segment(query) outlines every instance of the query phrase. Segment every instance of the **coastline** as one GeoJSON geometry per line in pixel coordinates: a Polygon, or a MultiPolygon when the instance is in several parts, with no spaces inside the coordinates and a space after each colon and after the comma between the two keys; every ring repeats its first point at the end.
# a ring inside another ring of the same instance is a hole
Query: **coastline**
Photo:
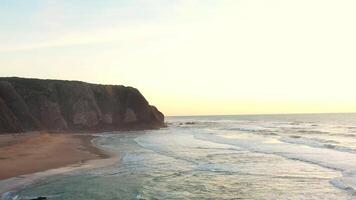
{"type": "Polygon", "coordinates": [[[8,134],[0,135],[0,158],[1,162],[0,167],[0,194],[18,189],[32,183],[37,180],[53,175],[60,174],[78,169],[87,169],[101,167],[109,165],[119,161],[120,159],[119,155],[114,155],[95,146],[92,141],[96,136],[89,134],[57,133],[37,132],[22,134],[8,134]]]}

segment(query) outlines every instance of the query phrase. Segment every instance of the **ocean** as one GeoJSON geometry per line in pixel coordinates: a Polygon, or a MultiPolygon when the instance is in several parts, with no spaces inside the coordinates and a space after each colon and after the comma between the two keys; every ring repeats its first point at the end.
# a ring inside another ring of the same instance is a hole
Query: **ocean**
{"type": "Polygon", "coordinates": [[[94,143],[99,147],[121,155],[121,159],[113,164],[108,166],[92,169],[80,169],[61,174],[48,177],[35,182],[18,191],[8,192],[1,199],[29,199],[42,196],[55,200],[65,200],[152,199],[284,199],[294,200],[299,199],[356,199],[356,114],[297,114],[295,115],[263,115],[166,117],[168,127],[157,130],[117,132],[99,134],[94,143]]]}

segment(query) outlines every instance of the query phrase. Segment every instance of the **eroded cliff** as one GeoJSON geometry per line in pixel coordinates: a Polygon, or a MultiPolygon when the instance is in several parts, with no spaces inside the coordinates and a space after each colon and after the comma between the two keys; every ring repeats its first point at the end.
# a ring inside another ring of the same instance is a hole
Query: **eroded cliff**
{"type": "Polygon", "coordinates": [[[141,93],[136,88],[113,85],[103,85],[93,84],[76,81],[47,80],[18,78],[13,77],[9,78],[0,78],[0,133],[34,131],[38,130],[61,131],[104,131],[128,129],[143,129],[158,128],[164,125],[164,115],[155,107],[150,105],[141,93]]]}

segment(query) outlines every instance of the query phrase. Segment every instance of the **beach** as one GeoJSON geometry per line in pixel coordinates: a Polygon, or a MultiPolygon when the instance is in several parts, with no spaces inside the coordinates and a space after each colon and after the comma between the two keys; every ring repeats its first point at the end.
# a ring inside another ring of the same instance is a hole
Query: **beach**
{"type": "MultiPolygon", "coordinates": [[[[355,199],[356,177],[356,130],[355,126],[356,114],[305,114],[301,115],[275,115],[167,117],[168,126],[158,130],[126,131],[118,131],[95,134],[94,145],[117,156],[113,156],[108,159],[96,159],[77,164],[70,164],[66,166],[8,179],[0,181],[0,200],[17,199],[32,199],[40,197],[56,200],[78,199],[76,200],[117,199],[256,199],[311,199],[349,200],[355,199]]],[[[54,136],[57,141],[62,137],[72,137],[65,143],[74,143],[83,149],[82,136],[72,135],[58,136],[54,136]]],[[[52,137],[45,134],[41,136],[30,136],[22,140],[35,140],[39,137],[43,143],[46,137],[52,137]]],[[[65,155],[61,152],[56,155],[65,155]]],[[[11,145],[17,145],[14,141],[11,145]]],[[[65,151],[67,147],[59,151],[65,151]]],[[[28,142],[19,141],[23,144],[28,142]]]]}
{"type": "Polygon", "coordinates": [[[92,145],[91,140],[95,137],[91,135],[60,133],[51,133],[43,132],[41,133],[11,134],[0,135],[0,180],[6,179],[22,175],[30,174],[51,169],[58,168],[74,164],[82,163],[89,160],[105,158],[109,157],[109,155],[92,145]]]}

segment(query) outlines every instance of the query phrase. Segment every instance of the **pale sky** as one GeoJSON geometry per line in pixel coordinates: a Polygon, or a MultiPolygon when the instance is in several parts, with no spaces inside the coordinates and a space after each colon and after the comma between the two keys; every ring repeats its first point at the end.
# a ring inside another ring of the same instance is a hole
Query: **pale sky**
{"type": "Polygon", "coordinates": [[[126,85],[138,88],[151,104],[155,105],[166,115],[246,114],[273,113],[356,112],[356,1],[352,0],[94,0],[0,0],[0,76],[11,76],[79,80],[93,83],[126,85]]]}

